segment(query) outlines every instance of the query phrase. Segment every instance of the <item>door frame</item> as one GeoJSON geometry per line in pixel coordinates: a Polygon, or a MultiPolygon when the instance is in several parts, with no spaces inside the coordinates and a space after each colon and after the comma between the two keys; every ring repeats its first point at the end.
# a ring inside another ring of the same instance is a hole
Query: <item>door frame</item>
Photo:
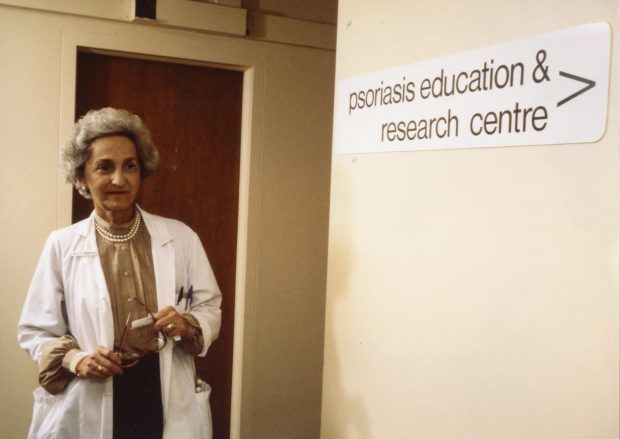
{"type": "MultiPolygon", "coordinates": [[[[164,30],[153,27],[119,23],[119,32],[112,32],[110,27],[89,31],[64,29],[62,40],[62,60],[60,72],[60,98],[59,145],[69,138],[74,123],[75,111],[77,54],[80,48],[86,48],[97,53],[168,62],[234,70],[243,72],[243,93],[242,102],[237,248],[235,291],[232,386],[231,399],[230,439],[240,438],[243,401],[252,401],[253,388],[250,380],[243,386],[243,371],[251,365],[254,342],[254,314],[258,234],[258,183],[260,179],[261,137],[263,94],[265,80],[266,62],[264,57],[253,55],[250,50],[241,48],[234,40],[205,34],[198,36],[194,33],[164,30]]],[[[71,224],[72,198],[72,187],[58,173],[58,193],[57,228],[71,224]]]]}

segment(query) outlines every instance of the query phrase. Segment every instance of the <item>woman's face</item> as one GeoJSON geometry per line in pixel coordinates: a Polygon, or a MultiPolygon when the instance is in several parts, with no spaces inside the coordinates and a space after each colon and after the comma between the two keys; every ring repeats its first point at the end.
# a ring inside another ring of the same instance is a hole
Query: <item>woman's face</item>
{"type": "Polygon", "coordinates": [[[78,181],[87,186],[91,194],[97,214],[108,222],[120,224],[130,221],[134,213],[134,203],[139,190],[141,181],[140,172],[140,165],[135,146],[132,140],[122,135],[113,135],[97,138],[90,144],[90,155],[84,166],[84,177],[78,181]]]}

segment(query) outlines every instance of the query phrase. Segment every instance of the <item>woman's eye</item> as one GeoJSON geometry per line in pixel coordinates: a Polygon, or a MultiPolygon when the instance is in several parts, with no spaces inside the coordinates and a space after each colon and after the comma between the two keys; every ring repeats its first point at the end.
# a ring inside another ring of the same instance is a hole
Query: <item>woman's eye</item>
{"type": "Polygon", "coordinates": [[[128,170],[132,170],[132,171],[137,169],[138,167],[139,166],[135,163],[130,163],[126,165],[126,167],[128,170]]]}
{"type": "Polygon", "coordinates": [[[111,166],[106,164],[99,164],[101,165],[97,165],[95,169],[100,172],[106,172],[110,170],[111,168],[111,166]]]}

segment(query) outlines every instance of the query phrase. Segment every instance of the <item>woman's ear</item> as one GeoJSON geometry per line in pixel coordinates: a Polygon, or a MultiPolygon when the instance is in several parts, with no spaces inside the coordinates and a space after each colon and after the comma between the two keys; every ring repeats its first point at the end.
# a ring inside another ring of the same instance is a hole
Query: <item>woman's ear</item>
{"type": "Polygon", "coordinates": [[[75,179],[75,185],[76,189],[84,195],[84,194],[88,194],[90,193],[85,177],[77,175],[75,179]]]}
{"type": "Polygon", "coordinates": [[[85,188],[87,187],[85,179],[82,177],[77,176],[75,180],[75,185],[81,187],[81,188],[85,188]]]}

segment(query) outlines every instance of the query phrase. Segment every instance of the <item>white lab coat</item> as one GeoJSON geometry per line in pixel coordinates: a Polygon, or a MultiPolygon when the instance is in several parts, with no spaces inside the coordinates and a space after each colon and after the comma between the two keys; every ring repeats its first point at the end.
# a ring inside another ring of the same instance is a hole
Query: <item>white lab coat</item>
{"type": "MultiPolygon", "coordinates": [[[[94,213],[89,218],[51,234],[47,241],[30,286],[18,327],[18,338],[21,346],[38,362],[46,343],[68,333],[74,336],[83,351],[92,352],[99,346],[113,348],[114,332],[111,304],[99,256],[94,225],[94,213]]],[[[160,217],[141,211],[151,237],[158,306],[175,305],[175,291],[193,284],[194,292],[191,311],[200,324],[204,338],[204,347],[200,355],[204,356],[210,344],[218,336],[221,318],[220,308],[221,294],[205,252],[198,237],[189,227],[178,221],[160,217]]],[[[53,396],[40,387],[34,391],[35,402],[29,438],[91,438],[112,439],[112,415],[113,387],[111,378],[101,382],[75,378],[62,393],[53,396]]],[[[164,438],[208,438],[211,425],[201,426],[206,405],[201,408],[196,399],[205,395],[195,393],[193,358],[169,341],[159,355],[164,424],[164,438]]]]}

